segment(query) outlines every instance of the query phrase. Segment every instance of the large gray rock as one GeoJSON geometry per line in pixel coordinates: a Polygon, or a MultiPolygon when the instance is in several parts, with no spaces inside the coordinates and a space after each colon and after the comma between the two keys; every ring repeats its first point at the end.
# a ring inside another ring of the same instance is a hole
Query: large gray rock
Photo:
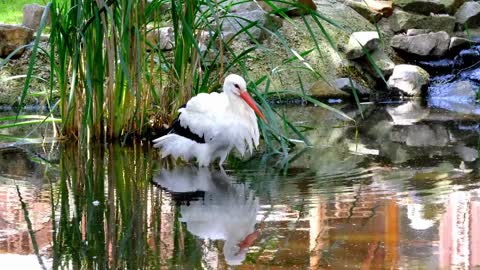
{"type": "MultiPolygon", "coordinates": [[[[23,6],[23,20],[22,25],[29,28],[33,29],[35,31],[37,30],[40,24],[42,16],[45,10],[45,6],[43,6],[36,4],[27,4],[23,6]]],[[[48,14],[47,21],[48,23],[50,20],[48,14]]]]}
{"type": "Polygon", "coordinates": [[[379,47],[380,41],[379,37],[378,32],[374,31],[363,31],[361,32],[356,32],[352,33],[350,37],[349,42],[346,48],[346,55],[347,59],[356,59],[361,57],[365,55],[365,51],[370,52],[377,49],[379,47]]]}
{"type": "Polygon", "coordinates": [[[455,14],[455,19],[458,24],[463,27],[474,28],[480,26],[480,3],[476,2],[466,2],[461,6],[455,14]]]}
{"type": "Polygon", "coordinates": [[[173,27],[160,27],[162,28],[158,28],[150,30],[147,34],[147,40],[153,47],[157,47],[157,49],[164,50],[172,50],[175,44],[173,27]]]}
{"type": "Polygon", "coordinates": [[[422,34],[414,36],[401,35],[397,35],[392,38],[390,45],[394,48],[414,55],[423,56],[433,56],[437,57],[442,56],[448,51],[450,43],[450,36],[446,32],[442,31],[441,32],[422,34]]]}
{"type": "MultiPolygon", "coordinates": [[[[10,54],[16,49],[21,46],[28,44],[33,38],[33,30],[29,28],[23,26],[17,25],[12,25],[0,24],[0,57],[3,58],[7,57],[10,54]]],[[[22,49],[17,52],[13,58],[20,57],[24,50],[22,49]]]]}
{"type": "Polygon", "coordinates": [[[404,32],[411,28],[418,29],[422,29],[427,28],[433,31],[445,31],[448,33],[453,33],[455,26],[455,17],[446,15],[432,15],[428,16],[407,12],[400,9],[395,9],[392,16],[389,17],[389,22],[391,30],[396,33],[400,32],[404,32]]]}
{"type": "Polygon", "coordinates": [[[388,81],[388,87],[392,90],[400,91],[400,92],[409,96],[420,96],[422,88],[427,85],[430,77],[428,73],[423,69],[419,67],[414,65],[403,64],[395,66],[393,73],[390,77],[388,81]]]}
{"type": "Polygon", "coordinates": [[[394,6],[401,8],[406,11],[418,13],[426,15],[430,15],[430,13],[452,13],[464,0],[393,0],[394,6]]]}

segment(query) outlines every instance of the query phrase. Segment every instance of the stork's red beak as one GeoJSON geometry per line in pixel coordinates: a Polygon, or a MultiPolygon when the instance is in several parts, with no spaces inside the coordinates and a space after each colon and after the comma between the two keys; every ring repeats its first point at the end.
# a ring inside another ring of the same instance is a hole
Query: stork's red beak
{"type": "Polygon", "coordinates": [[[254,101],[247,91],[241,91],[240,96],[254,111],[261,119],[265,121],[266,120],[262,112],[259,110],[254,101]]]}

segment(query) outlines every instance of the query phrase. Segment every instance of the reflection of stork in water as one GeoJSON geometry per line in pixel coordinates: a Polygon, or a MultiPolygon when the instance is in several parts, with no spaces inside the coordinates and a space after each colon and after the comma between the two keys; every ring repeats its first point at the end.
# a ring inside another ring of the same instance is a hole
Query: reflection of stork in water
{"type": "Polygon", "coordinates": [[[192,201],[187,205],[181,205],[181,221],[186,223],[188,230],[193,234],[203,239],[218,240],[224,240],[223,252],[226,262],[230,265],[239,265],[244,260],[249,247],[253,244],[260,232],[255,231],[256,217],[259,207],[258,199],[253,194],[244,184],[233,183],[233,179],[221,171],[210,172],[208,168],[200,168],[188,167],[186,168],[177,168],[169,171],[163,170],[154,178],[154,182],[174,194],[200,191],[204,192],[203,200],[192,201]]]}

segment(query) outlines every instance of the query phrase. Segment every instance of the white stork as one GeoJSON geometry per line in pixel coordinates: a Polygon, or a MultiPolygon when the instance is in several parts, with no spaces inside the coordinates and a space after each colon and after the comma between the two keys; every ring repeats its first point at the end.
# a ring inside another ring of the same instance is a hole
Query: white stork
{"type": "Polygon", "coordinates": [[[221,167],[230,151],[234,148],[243,156],[247,150],[252,153],[259,143],[259,132],[255,112],[261,119],[266,119],[247,91],[245,81],[240,75],[230,74],[225,79],[222,93],[199,94],[188,101],[185,106],[178,110],[179,115],[170,128],[167,134],[154,140],[154,147],[160,148],[162,158],[170,155],[176,158],[180,157],[187,161],[195,157],[200,166],[207,166],[218,158],[221,167]]]}

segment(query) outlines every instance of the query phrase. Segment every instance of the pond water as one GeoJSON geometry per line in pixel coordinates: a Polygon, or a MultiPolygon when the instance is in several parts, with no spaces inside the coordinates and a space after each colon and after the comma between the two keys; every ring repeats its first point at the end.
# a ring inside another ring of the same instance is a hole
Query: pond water
{"type": "Polygon", "coordinates": [[[357,120],[357,126],[339,119],[335,114],[316,107],[285,108],[293,120],[303,125],[317,127],[306,135],[314,147],[308,148],[299,144],[286,160],[273,156],[256,156],[245,162],[231,158],[223,171],[216,168],[199,168],[186,164],[174,166],[171,161],[158,159],[158,155],[146,142],[127,147],[112,145],[81,146],[73,143],[23,144],[4,144],[0,152],[0,260],[2,269],[184,269],[264,269],[480,269],[480,179],[478,155],[480,132],[479,115],[467,115],[425,107],[416,102],[380,106],[362,105],[362,118],[358,109],[345,106],[341,109],[357,120]]]}

